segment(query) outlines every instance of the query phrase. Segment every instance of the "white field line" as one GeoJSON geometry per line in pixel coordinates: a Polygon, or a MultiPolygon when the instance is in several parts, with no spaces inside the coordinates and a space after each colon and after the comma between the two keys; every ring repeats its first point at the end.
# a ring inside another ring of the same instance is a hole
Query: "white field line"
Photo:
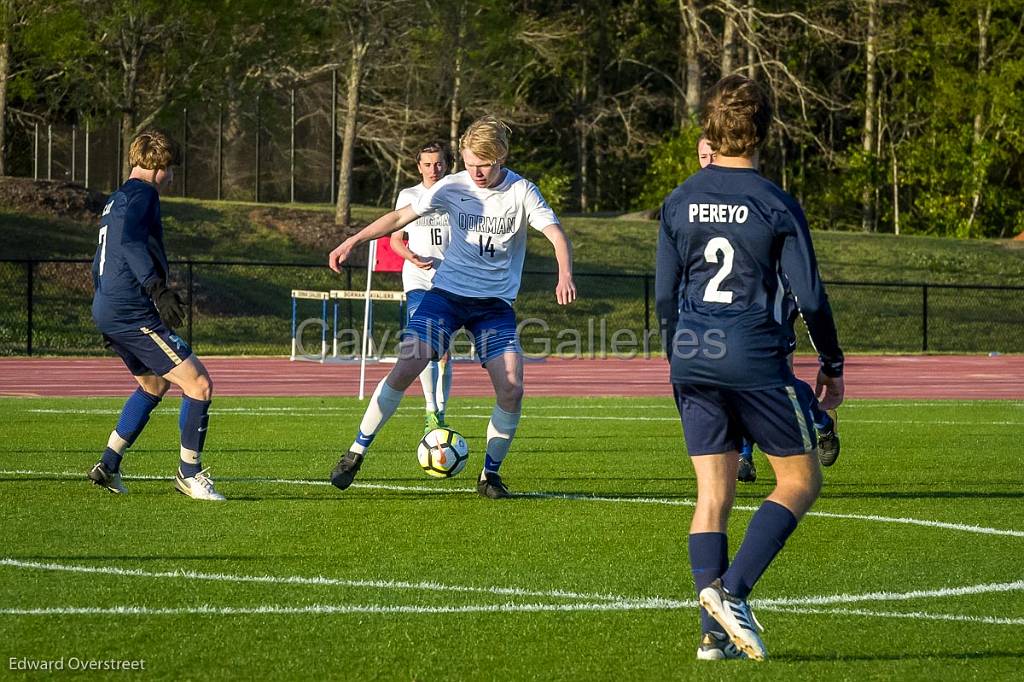
{"type": "Polygon", "coordinates": [[[73,615],[211,615],[230,616],[235,615],[378,614],[450,614],[483,613],[617,611],[626,611],[663,608],[659,606],[630,603],[605,602],[599,603],[579,602],[566,604],[516,603],[454,606],[376,605],[332,605],[225,607],[206,605],[188,608],[161,608],[133,606],[95,607],[0,608],[0,615],[22,616],[73,615]]]}
{"type": "Polygon", "coordinates": [[[1017,626],[1024,625],[1024,618],[1010,618],[991,616],[975,616],[959,614],[951,614],[920,612],[898,612],[840,608],[836,609],[773,607],[766,608],[762,607],[761,610],[799,614],[854,616],[924,620],[976,623],[996,625],[1012,625],[1017,626]]]}
{"type": "MultiPolygon", "coordinates": [[[[0,608],[0,616],[45,616],[104,615],[149,616],[212,615],[217,616],[266,615],[427,614],[505,613],[530,612],[585,612],[626,611],[658,607],[644,607],[631,604],[601,603],[549,604],[523,604],[507,603],[495,605],[443,606],[434,607],[397,605],[323,605],[289,606],[223,607],[209,605],[187,608],[160,608],[135,606],[91,607],[0,608]]],[[[1017,626],[1024,625],[1024,618],[1012,618],[919,612],[887,612],[856,609],[825,609],[775,608],[766,610],[807,615],[812,614],[943,621],[1017,626]]]]}
{"type": "Polygon", "coordinates": [[[982,594],[1024,591],[1024,580],[1004,583],[992,583],[967,586],[942,588],[933,590],[916,590],[902,593],[882,592],[873,592],[853,595],[847,594],[784,598],[771,598],[751,601],[760,609],[771,610],[783,610],[787,607],[800,606],[820,606],[851,603],[905,601],[965,596],[982,594]]]}
{"type": "Polygon", "coordinates": [[[179,570],[158,572],[107,566],[88,566],[33,562],[6,558],[0,560],[0,566],[34,570],[163,579],[180,579],[217,582],[362,588],[389,590],[405,590],[450,593],[469,593],[521,597],[564,599],[634,605],[638,608],[678,608],[692,603],[658,597],[635,599],[618,595],[587,593],[558,590],[532,590],[514,587],[479,587],[459,585],[450,585],[428,581],[420,582],[393,581],[389,580],[342,579],[319,576],[293,576],[245,575],[197,572],[188,570],[179,570]]]}
{"type": "MultiPolygon", "coordinates": [[[[223,414],[237,416],[254,416],[321,417],[346,414],[363,414],[364,408],[262,408],[211,408],[210,415],[223,414]]],[[[985,426],[1009,426],[1024,427],[1024,421],[1000,420],[931,420],[909,419],[861,419],[853,417],[840,419],[842,424],[891,424],[895,421],[902,425],[985,426]]],[[[584,418],[589,421],[666,422],[679,422],[679,415],[671,416],[588,415],[584,418]]],[[[120,409],[110,408],[60,409],[40,408],[25,410],[30,413],[43,414],[62,414],[112,416],[120,414],[120,409]]],[[[579,415],[559,415],[533,414],[546,409],[557,409],[564,412],[566,408],[530,408],[523,417],[535,420],[568,420],[579,421],[579,415]]],[[[490,418],[491,412],[467,411],[458,413],[459,418],[481,419],[490,418]]],[[[173,410],[157,411],[156,416],[174,416],[178,413],[173,410]]],[[[400,408],[400,412],[417,413],[422,411],[418,407],[400,408]]],[[[615,409],[605,406],[587,406],[596,409],[615,409]]]]}
{"type": "MultiPolygon", "coordinates": [[[[444,584],[430,581],[413,582],[386,580],[344,579],[321,576],[285,576],[209,573],[180,569],[169,571],[152,571],[112,566],[94,566],[28,561],[10,558],[0,558],[0,566],[29,570],[154,579],[173,579],[217,582],[304,586],[309,587],[335,587],[451,593],[469,593],[513,597],[549,598],[613,604],[622,609],[676,609],[693,607],[695,600],[679,600],[660,597],[632,597],[623,595],[581,592],[565,590],[539,590],[515,587],[486,587],[444,584]]],[[[760,610],[785,611],[793,607],[816,606],[870,602],[908,601],[969,596],[981,594],[1024,591],[1024,580],[1005,583],[991,583],[926,590],[916,590],[900,593],[882,592],[759,599],[751,602],[760,610]]]]}
{"type": "MultiPolygon", "coordinates": [[[[1024,531],[994,528],[967,524],[953,523],[905,517],[891,517],[876,515],[812,511],[805,516],[881,523],[911,525],[979,534],[1024,538],[1024,531]]],[[[691,499],[673,499],[642,497],[631,498],[562,493],[527,492],[515,493],[513,497],[593,502],[619,504],[642,504],[666,506],[695,507],[695,501],[691,499]]],[[[366,483],[353,483],[352,488],[375,489],[402,492],[429,492],[445,494],[475,494],[475,488],[442,488],[430,486],[414,486],[366,483]]],[[[317,480],[266,478],[241,478],[219,477],[221,482],[239,482],[315,486],[328,486],[330,482],[317,480]]],[[[44,476],[66,479],[81,479],[84,475],[76,472],[49,472],[26,470],[0,470],[0,475],[44,476]]],[[[123,475],[124,480],[146,480],[169,481],[173,477],[141,475],[123,475]]],[[[750,505],[737,505],[732,508],[741,511],[755,512],[759,507],[750,505]]]]}
{"type": "MultiPolygon", "coordinates": [[[[489,588],[389,581],[345,580],[322,577],[213,574],[184,571],[156,572],[114,567],[94,567],[21,561],[13,559],[0,559],[0,566],[41,570],[136,577],[315,586],[334,586],[424,590],[428,591],[485,593],[506,596],[536,596],[583,600],[572,603],[516,603],[452,606],[384,605],[332,605],[229,607],[205,605],[190,608],[129,606],[101,607],[68,607],[0,608],[0,615],[25,616],[69,615],[228,615],[379,614],[447,614],[478,613],[616,611],[657,610],[693,608],[694,602],[659,598],[634,598],[559,590],[538,591],[519,588],[489,588]]],[[[1024,580],[1013,583],[1001,583],[896,593],[869,593],[858,595],[829,595],[817,597],[768,599],[754,602],[759,610],[789,613],[920,619],[1005,625],[1023,625],[1024,618],[1012,618],[938,613],[809,608],[808,605],[939,598],[1024,589],[1024,580]]]]}

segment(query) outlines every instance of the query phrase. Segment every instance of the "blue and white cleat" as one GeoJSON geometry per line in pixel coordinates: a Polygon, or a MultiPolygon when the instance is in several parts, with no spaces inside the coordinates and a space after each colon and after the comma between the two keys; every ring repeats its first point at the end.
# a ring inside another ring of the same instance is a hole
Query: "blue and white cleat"
{"type": "Polygon", "coordinates": [[[697,650],[697,660],[742,660],[748,657],[741,651],[732,643],[727,635],[715,632],[708,632],[703,634],[700,644],[697,650]]]}
{"type": "Polygon", "coordinates": [[[701,591],[699,595],[700,604],[722,627],[735,646],[752,660],[763,661],[767,659],[767,652],[758,632],[763,630],[754,617],[746,600],[736,598],[728,594],[721,585],[721,580],[717,579],[709,586],[701,591]]]}

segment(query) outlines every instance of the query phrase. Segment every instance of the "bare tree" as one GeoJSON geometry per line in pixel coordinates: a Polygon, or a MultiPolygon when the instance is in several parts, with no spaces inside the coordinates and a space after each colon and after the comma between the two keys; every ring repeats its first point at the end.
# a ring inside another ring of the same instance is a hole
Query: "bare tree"
{"type": "Polygon", "coordinates": [[[10,45],[13,16],[12,0],[0,0],[0,176],[6,175],[5,151],[6,135],[7,85],[10,72],[10,45]]]}
{"type": "Polygon", "coordinates": [[[702,94],[700,53],[702,47],[701,32],[702,26],[701,9],[696,0],[677,0],[681,23],[684,31],[684,69],[686,86],[685,97],[686,113],[688,117],[693,118],[699,115],[702,94]]]}
{"type": "MultiPolygon", "coordinates": [[[[967,236],[971,236],[971,231],[977,216],[982,197],[988,165],[984,161],[980,149],[984,141],[985,111],[985,104],[979,101],[975,110],[972,129],[972,177],[973,183],[970,214],[967,223],[967,236]]],[[[977,73],[979,81],[983,78],[988,68],[989,56],[988,36],[992,13],[992,4],[990,0],[977,8],[977,25],[978,31],[977,54],[977,73]]]]}
{"type": "MultiPolygon", "coordinates": [[[[876,147],[879,142],[876,126],[877,90],[877,61],[878,39],[877,30],[878,0],[866,0],[867,10],[867,26],[865,40],[865,93],[862,138],[862,148],[866,158],[871,160],[876,152],[876,147]]],[[[871,232],[876,230],[877,217],[871,187],[865,187],[862,196],[862,231],[871,232]]]]}

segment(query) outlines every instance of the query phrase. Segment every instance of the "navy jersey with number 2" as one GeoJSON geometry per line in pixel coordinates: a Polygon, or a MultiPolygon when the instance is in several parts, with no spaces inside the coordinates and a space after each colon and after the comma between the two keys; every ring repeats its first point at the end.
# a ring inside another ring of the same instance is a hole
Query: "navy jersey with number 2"
{"type": "Polygon", "coordinates": [[[137,179],[130,179],[111,195],[102,214],[97,248],[92,269],[95,292],[93,303],[93,318],[102,332],[111,333],[138,328],[145,325],[156,327],[160,320],[156,309],[145,289],[155,281],[167,279],[168,265],[163,240],[158,190],[152,185],[137,179]]]}
{"type": "Polygon", "coordinates": [[[792,374],[786,359],[790,349],[787,340],[789,323],[785,302],[787,284],[803,316],[826,375],[841,376],[844,363],[831,311],[820,277],[806,220],[796,200],[756,171],[711,165],[690,177],[667,197],[662,207],[656,278],[656,307],[671,364],[672,383],[708,385],[737,389],[764,389],[792,384],[792,374]]]}

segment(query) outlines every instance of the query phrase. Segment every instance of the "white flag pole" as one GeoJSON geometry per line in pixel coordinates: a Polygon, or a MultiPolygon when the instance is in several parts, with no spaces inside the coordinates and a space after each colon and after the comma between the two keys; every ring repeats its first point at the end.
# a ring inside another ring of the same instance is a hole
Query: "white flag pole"
{"type": "Polygon", "coordinates": [[[377,242],[375,238],[370,244],[367,266],[364,311],[364,317],[362,347],[360,366],[360,374],[358,400],[363,400],[365,396],[365,379],[367,355],[369,346],[371,307],[371,300],[370,296],[372,284],[372,274],[376,258],[377,242]]]}

